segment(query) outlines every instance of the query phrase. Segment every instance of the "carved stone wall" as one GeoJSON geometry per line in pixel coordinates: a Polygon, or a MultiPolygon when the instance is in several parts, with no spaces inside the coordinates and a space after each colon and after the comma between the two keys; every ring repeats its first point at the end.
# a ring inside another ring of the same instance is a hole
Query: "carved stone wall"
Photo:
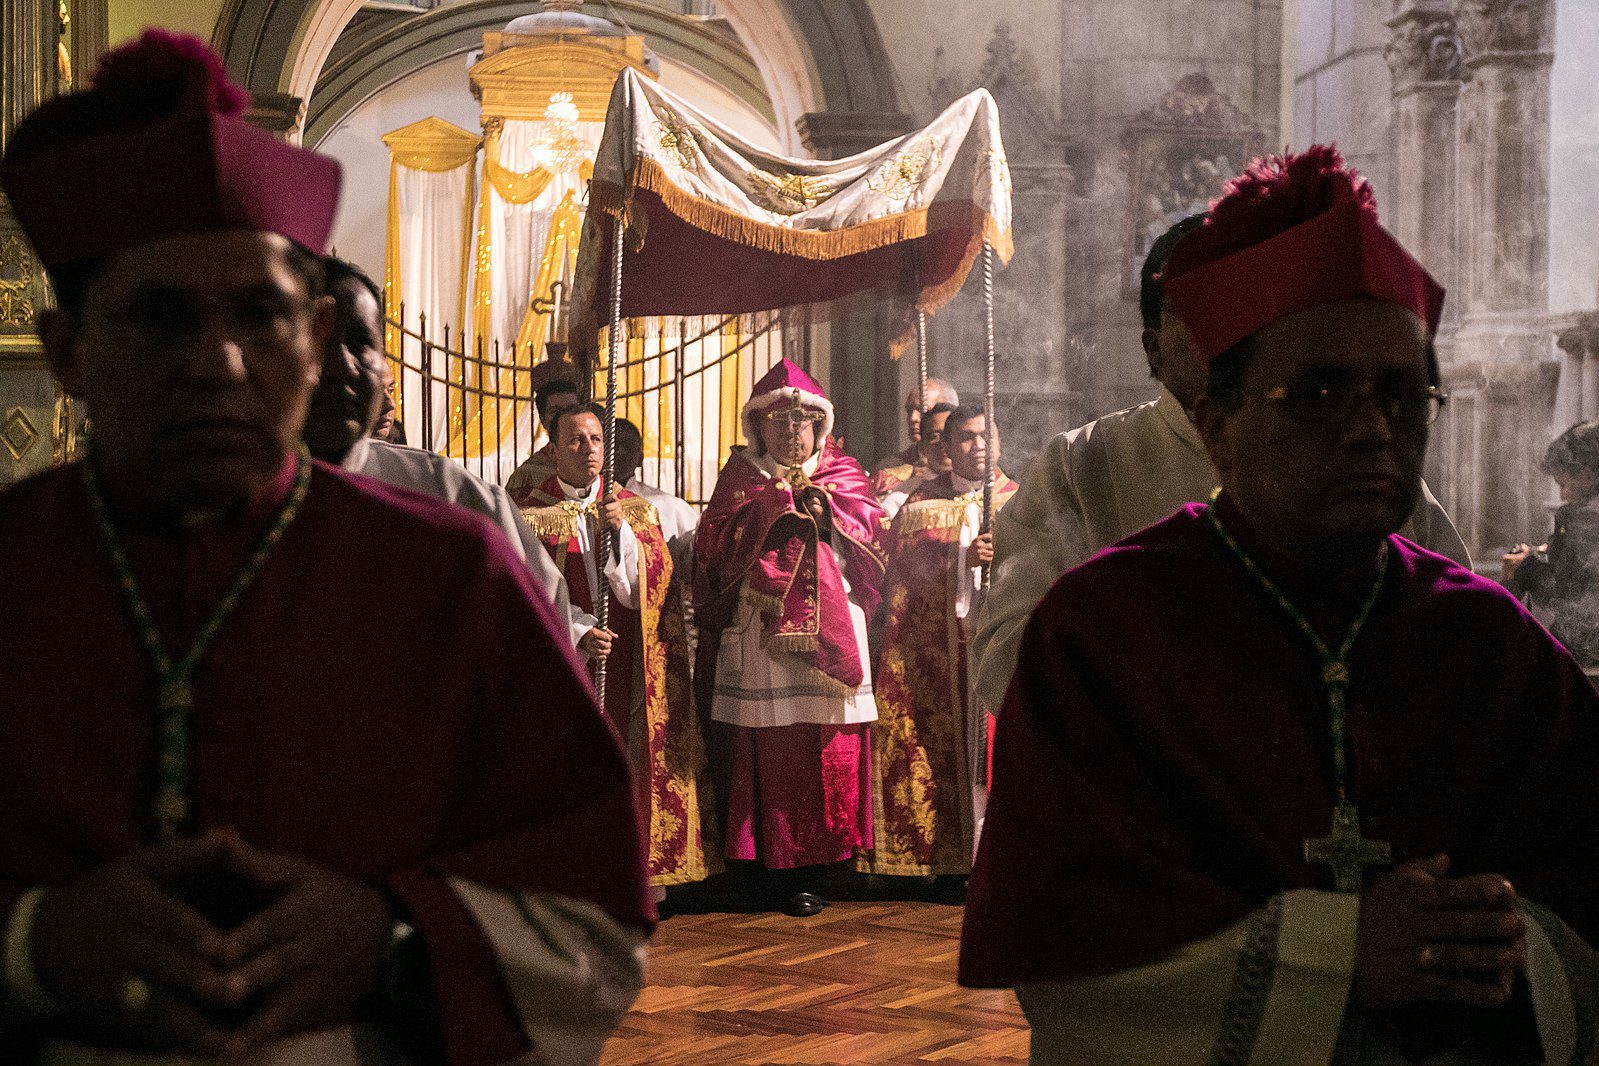
{"type": "MultiPolygon", "coordinates": [[[[1019,473],[1051,434],[1155,396],[1139,340],[1140,322],[1130,271],[1137,268],[1140,205],[1134,201],[1140,142],[1129,130],[1205,143],[1217,136],[1261,148],[1278,140],[1281,8],[1275,0],[1061,0],[1033,5],[1028,20],[993,23],[980,67],[966,71],[938,52],[925,91],[934,106],[981,84],[997,98],[1014,187],[1016,258],[996,279],[997,393],[1008,468],[1019,473]]],[[[960,297],[932,321],[931,373],[953,379],[965,397],[981,397],[981,308],[975,278],[960,297]]],[[[1202,202],[1218,194],[1227,174],[1191,178],[1202,202]]],[[[914,381],[914,362],[900,366],[901,399],[914,381]]],[[[1225,165],[1240,169],[1248,157],[1241,151],[1225,165]]]]}

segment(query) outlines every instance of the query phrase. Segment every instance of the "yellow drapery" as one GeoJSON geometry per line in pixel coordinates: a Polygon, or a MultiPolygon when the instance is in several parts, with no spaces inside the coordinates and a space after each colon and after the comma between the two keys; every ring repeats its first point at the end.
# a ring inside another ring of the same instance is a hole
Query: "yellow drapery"
{"type": "MultiPolygon", "coordinates": [[[[404,291],[399,186],[399,167],[429,173],[444,173],[464,167],[474,167],[483,139],[442,119],[429,117],[386,134],[382,139],[391,152],[391,160],[385,238],[384,287],[385,315],[397,320],[404,291]]],[[[398,328],[385,323],[385,350],[393,361],[396,381],[404,382],[401,364],[404,348],[398,328]]],[[[465,321],[469,257],[463,262],[458,311],[459,321],[465,321]]],[[[471,255],[471,195],[468,191],[463,233],[463,256],[471,255]]],[[[403,389],[396,389],[396,418],[404,418],[403,389]]],[[[469,169],[464,180],[469,191],[475,180],[469,169]]],[[[420,314],[422,309],[411,308],[407,312],[420,314]]]]}
{"type": "MultiPolygon", "coordinates": [[[[537,307],[538,301],[549,301],[553,283],[561,276],[563,258],[569,273],[575,265],[583,214],[572,193],[568,193],[555,208],[546,243],[530,289],[532,297],[512,351],[482,349],[484,358],[515,369],[498,372],[498,382],[491,375],[480,378],[487,391],[526,396],[531,390],[530,369],[541,360],[542,345],[547,338],[550,313],[537,307]]],[[[446,455],[461,458],[495,455],[505,442],[512,441],[519,408],[513,402],[470,395],[460,434],[452,434],[446,455]]],[[[492,264],[486,205],[479,214],[478,294],[476,318],[479,339],[488,336],[491,308],[488,288],[492,264]]]]}
{"type": "Polygon", "coordinates": [[[553,172],[541,166],[524,173],[510,170],[500,163],[500,142],[503,126],[499,123],[492,123],[486,131],[484,156],[486,184],[490,186],[507,202],[515,204],[526,204],[537,198],[548,186],[555,176],[553,172]]]}

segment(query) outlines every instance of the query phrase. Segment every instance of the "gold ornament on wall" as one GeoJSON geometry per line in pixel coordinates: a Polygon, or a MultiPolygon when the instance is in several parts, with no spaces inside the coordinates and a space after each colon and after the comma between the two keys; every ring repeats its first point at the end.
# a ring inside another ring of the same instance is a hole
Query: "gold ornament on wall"
{"type": "Polygon", "coordinates": [[[19,329],[31,326],[35,318],[35,308],[32,300],[25,295],[33,285],[36,277],[33,260],[24,238],[18,233],[0,238],[0,327],[19,329]]]}
{"type": "Polygon", "coordinates": [[[21,407],[11,409],[0,424],[0,440],[14,462],[21,462],[32,449],[39,436],[38,430],[21,407]]]}

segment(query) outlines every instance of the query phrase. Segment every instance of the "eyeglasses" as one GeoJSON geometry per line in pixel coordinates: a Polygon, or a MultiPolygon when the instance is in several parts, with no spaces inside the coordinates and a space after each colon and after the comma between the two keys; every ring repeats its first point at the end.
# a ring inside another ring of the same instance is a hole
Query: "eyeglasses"
{"type": "Polygon", "coordinates": [[[1378,386],[1374,388],[1358,388],[1350,384],[1310,380],[1268,389],[1259,395],[1268,402],[1279,405],[1291,417],[1305,424],[1321,426],[1344,426],[1353,418],[1359,405],[1369,399],[1392,426],[1430,426],[1449,399],[1448,393],[1439,387],[1399,384],[1378,386]]]}
{"type": "Polygon", "coordinates": [[[810,409],[796,407],[783,411],[771,412],[765,416],[767,420],[775,424],[786,424],[791,430],[801,430],[807,425],[817,425],[825,421],[825,413],[810,409]]]}

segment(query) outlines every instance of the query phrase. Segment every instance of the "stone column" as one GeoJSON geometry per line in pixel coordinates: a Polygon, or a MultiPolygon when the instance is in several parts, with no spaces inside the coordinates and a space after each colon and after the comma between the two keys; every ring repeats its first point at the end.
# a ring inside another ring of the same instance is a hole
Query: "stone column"
{"type": "Polygon", "coordinates": [[[1452,333],[1459,317],[1457,225],[1458,108],[1461,89],[1461,44],[1447,0],[1395,0],[1396,13],[1388,23],[1394,34],[1384,53],[1392,74],[1396,171],[1393,203],[1384,205],[1396,235],[1452,294],[1446,305],[1446,333],[1452,333]]]}
{"type": "Polygon", "coordinates": [[[1460,421],[1472,407],[1463,398],[1470,385],[1452,380],[1454,343],[1463,297],[1459,284],[1458,137],[1462,66],[1461,45],[1449,0],[1393,0],[1394,13],[1387,23],[1393,35],[1384,53],[1392,75],[1394,154],[1393,195],[1380,207],[1399,240],[1418,257],[1449,292],[1437,344],[1448,387],[1462,395],[1462,402],[1447,410],[1434,432],[1426,469],[1428,483],[1463,527],[1469,529],[1477,510],[1475,460],[1464,461],[1456,445],[1460,421]]]}
{"type": "Polygon", "coordinates": [[[1546,445],[1558,371],[1549,333],[1547,300],[1550,138],[1550,75],[1553,59],[1554,12],[1552,0],[1455,0],[1454,10],[1462,45],[1467,80],[1461,96],[1460,171],[1460,327],[1455,340],[1451,380],[1474,379],[1478,390],[1476,435],[1493,446],[1482,448],[1477,497],[1480,509],[1471,523],[1475,548],[1489,548],[1526,538],[1546,527],[1545,480],[1536,465],[1546,445]]]}
{"type": "MultiPolygon", "coordinates": [[[[890,332],[888,309],[870,293],[835,301],[821,344],[826,348],[825,358],[813,358],[813,363],[827,366],[827,380],[821,382],[829,391],[839,414],[834,432],[842,437],[846,450],[867,464],[899,447],[902,397],[898,388],[897,366],[888,359],[890,332]]],[[[875,112],[826,112],[806,113],[796,123],[804,145],[821,158],[837,159],[859,152],[912,131],[915,123],[910,115],[875,112]]]]}

